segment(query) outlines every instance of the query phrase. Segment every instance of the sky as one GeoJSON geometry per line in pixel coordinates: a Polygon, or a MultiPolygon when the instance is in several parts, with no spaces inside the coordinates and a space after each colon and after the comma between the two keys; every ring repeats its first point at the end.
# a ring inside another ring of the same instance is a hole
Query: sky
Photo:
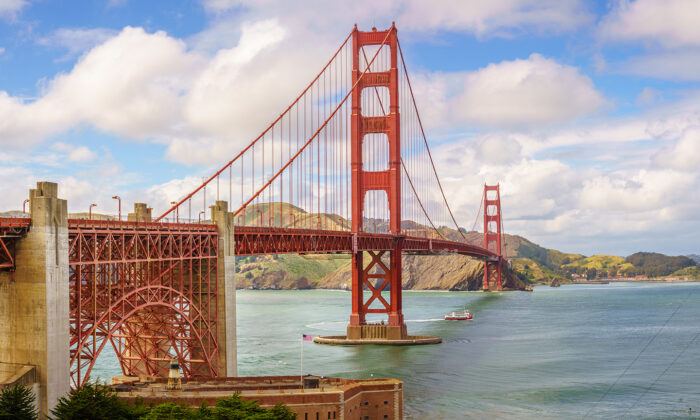
{"type": "Polygon", "coordinates": [[[117,213],[112,194],[122,196],[126,210],[136,201],[173,200],[228,159],[288,105],[303,80],[311,80],[357,22],[359,29],[386,28],[395,20],[439,174],[459,223],[470,228],[478,208],[484,183],[501,183],[505,232],[523,236],[543,246],[574,253],[627,255],[642,250],[676,255],[700,252],[700,0],[583,1],[579,0],[400,0],[310,1],[262,0],[143,1],[127,0],[62,1],[0,0],[0,211],[18,210],[36,181],[58,181],[60,196],[68,200],[70,211],[85,211],[93,201],[103,213],[117,213]],[[249,109],[266,110],[254,117],[249,109]]]}

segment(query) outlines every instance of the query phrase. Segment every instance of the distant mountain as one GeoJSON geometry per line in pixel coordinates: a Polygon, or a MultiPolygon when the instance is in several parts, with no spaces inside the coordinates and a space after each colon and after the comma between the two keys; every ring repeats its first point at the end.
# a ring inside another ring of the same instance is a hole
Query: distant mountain
{"type": "Polygon", "coordinates": [[[695,261],[696,264],[700,264],[700,254],[688,254],[690,255],[686,255],[686,257],[690,258],[695,261]]]}

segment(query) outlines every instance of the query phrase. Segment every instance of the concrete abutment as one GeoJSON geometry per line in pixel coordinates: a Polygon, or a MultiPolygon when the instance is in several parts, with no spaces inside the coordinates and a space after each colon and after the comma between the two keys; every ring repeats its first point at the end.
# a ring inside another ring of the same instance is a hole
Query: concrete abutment
{"type": "Polygon", "coordinates": [[[70,390],[69,284],[67,202],[58,198],[58,184],[38,181],[36,189],[30,190],[30,208],[31,226],[25,237],[17,241],[15,253],[16,267],[13,280],[2,279],[0,286],[0,322],[3,326],[0,330],[0,362],[28,365],[36,368],[38,391],[37,399],[39,410],[44,416],[55,406],[59,398],[70,390]]]}

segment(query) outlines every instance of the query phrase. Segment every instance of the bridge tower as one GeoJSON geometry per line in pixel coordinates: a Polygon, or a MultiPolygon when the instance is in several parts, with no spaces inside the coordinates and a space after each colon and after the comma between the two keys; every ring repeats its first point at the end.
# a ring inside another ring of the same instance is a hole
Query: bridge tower
{"type": "MultiPolygon", "coordinates": [[[[363,232],[365,195],[371,191],[385,191],[388,200],[389,216],[389,231],[396,235],[401,235],[401,159],[399,97],[399,80],[397,50],[397,29],[393,23],[390,30],[363,32],[355,28],[352,34],[353,47],[351,137],[351,172],[352,220],[351,231],[355,234],[363,232]],[[385,136],[388,143],[389,154],[388,170],[368,171],[364,169],[363,143],[371,133],[385,136]],[[365,46],[378,46],[389,49],[389,69],[385,71],[368,71],[361,77],[366,68],[360,66],[360,54],[365,46]],[[387,88],[389,93],[388,115],[370,116],[362,112],[362,95],[376,95],[375,88],[387,88]]],[[[401,268],[402,238],[398,236],[389,254],[388,265],[381,259],[388,251],[367,252],[372,260],[366,265],[361,251],[354,250],[352,254],[352,311],[347,332],[347,339],[375,338],[401,339],[406,337],[406,328],[402,312],[401,268]],[[369,313],[388,314],[388,325],[379,328],[367,326],[365,316],[369,313]],[[373,294],[365,301],[363,291],[365,287],[373,294]],[[391,293],[389,303],[382,295],[382,291],[391,293]],[[376,267],[375,273],[370,271],[376,267]],[[374,304],[379,307],[370,308],[374,304]]]]}
{"type": "Polygon", "coordinates": [[[483,290],[490,290],[494,288],[497,290],[502,290],[502,264],[503,260],[502,247],[502,224],[500,194],[499,183],[495,186],[489,186],[485,184],[484,187],[484,248],[493,251],[498,255],[497,260],[484,260],[484,277],[483,290]]]}

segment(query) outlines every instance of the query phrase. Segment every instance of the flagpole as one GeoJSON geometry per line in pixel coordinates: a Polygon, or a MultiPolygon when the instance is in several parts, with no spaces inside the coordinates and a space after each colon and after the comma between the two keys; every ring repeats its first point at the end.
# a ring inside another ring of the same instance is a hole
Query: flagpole
{"type": "Polygon", "coordinates": [[[304,341],[303,338],[303,334],[300,338],[300,382],[302,389],[303,387],[303,345],[304,341]]]}

